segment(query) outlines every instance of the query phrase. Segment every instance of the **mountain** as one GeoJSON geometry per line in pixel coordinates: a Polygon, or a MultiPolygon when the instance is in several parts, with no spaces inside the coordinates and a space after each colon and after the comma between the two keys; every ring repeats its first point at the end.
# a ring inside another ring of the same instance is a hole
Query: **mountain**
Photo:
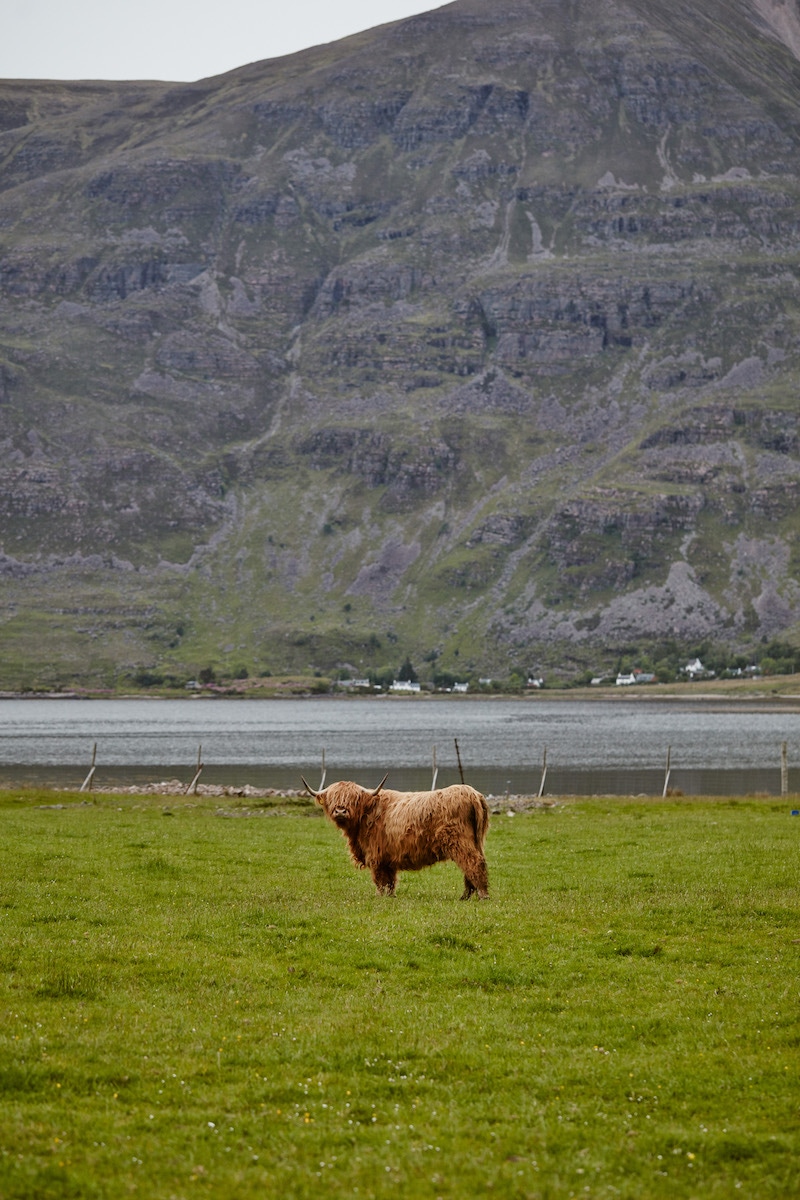
{"type": "Polygon", "coordinates": [[[800,285],[800,11],[795,0],[462,0],[322,47],[194,83],[0,82],[0,686],[116,681],[133,671],[335,670],[411,662],[457,674],[576,668],[611,660],[628,648],[719,643],[742,650],[800,629],[800,285]]]}

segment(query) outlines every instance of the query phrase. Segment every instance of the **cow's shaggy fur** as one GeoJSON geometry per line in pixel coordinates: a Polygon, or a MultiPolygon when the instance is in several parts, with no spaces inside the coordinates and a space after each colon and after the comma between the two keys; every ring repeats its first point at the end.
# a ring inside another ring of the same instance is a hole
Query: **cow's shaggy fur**
{"type": "Polygon", "coordinates": [[[488,874],[483,848],[489,822],[489,810],[484,796],[468,785],[455,785],[429,792],[404,793],[380,787],[372,791],[347,780],[333,784],[314,795],[328,817],[342,832],[349,844],[351,856],[356,866],[369,869],[379,894],[394,895],[397,873],[404,870],[418,870],[450,859],[463,871],[465,884],[462,900],[476,893],[481,900],[488,897],[488,874]]]}

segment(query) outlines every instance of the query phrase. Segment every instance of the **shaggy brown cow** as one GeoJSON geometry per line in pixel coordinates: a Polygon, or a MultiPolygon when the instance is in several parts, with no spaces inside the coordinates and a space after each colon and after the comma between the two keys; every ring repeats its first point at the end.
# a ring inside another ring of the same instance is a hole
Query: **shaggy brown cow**
{"type": "Polygon", "coordinates": [[[342,832],[348,841],[351,855],[356,866],[369,868],[379,894],[394,895],[398,871],[422,869],[441,861],[452,860],[463,871],[465,883],[462,899],[467,899],[476,891],[480,900],[488,897],[488,874],[483,848],[489,822],[489,810],[484,796],[468,785],[455,785],[434,791],[405,793],[383,788],[386,776],[377,789],[370,790],[348,780],[332,784],[317,793],[302,779],[308,793],[316,798],[328,817],[342,832]]]}

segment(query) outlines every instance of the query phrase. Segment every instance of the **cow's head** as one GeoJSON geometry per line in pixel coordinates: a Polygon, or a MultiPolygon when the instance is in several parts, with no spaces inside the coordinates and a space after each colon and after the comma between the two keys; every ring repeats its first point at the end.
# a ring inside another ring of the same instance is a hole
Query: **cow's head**
{"type": "Polygon", "coordinates": [[[359,817],[368,803],[378,795],[388,777],[388,772],[377,788],[372,791],[363,788],[354,782],[342,781],[330,785],[324,790],[314,791],[301,775],[301,779],[308,794],[312,795],[323,808],[327,816],[342,829],[359,817]]]}

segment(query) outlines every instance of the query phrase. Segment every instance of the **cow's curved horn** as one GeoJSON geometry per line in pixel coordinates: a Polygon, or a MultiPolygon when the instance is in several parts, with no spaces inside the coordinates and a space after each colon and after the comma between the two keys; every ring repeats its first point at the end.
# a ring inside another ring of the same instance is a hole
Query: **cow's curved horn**
{"type": "Polygon", "coordinates": [[[318,799],[321,794],[321,791],[315,791],[307,782],[301,774],[301,779],[304,785],[306,791],[312,796],[317,799],[318,799]]]}
{"type": "Polygon", "coordinates": [[[375,790],[372,793],[373,796],[375,796],[380,792],[388,777],[388,771],[384,776],[381,782],[375,790]]]}

